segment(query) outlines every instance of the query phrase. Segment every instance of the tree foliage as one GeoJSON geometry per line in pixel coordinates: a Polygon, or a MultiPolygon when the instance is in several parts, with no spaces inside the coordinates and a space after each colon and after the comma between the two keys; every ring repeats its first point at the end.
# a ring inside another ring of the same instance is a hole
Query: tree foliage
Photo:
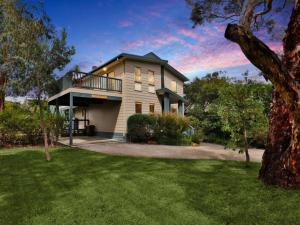
{"type": "Polygon", "coordinates": [[[251,140],[255,139],[258,134],[265,134],[267,131],[267,117],[264,111],[264,106],[263,102],[255,97],[252,89],[246,84],[240,83],[231,84],[221,89],[220,94],[218,101],[217,112],[220,117],[222,122],[222,126],[223,130],[230,133],[230,138],[227,144],[228,147],[239,148],[241,152],[245,152],[247,163],[250,160],[248,152],[249,145],[251,144],[251,140]]]}
{"type": "MultiPolygon", "coordinates": [[[[35,98],[39,107],[40,125],[43,131],[46,159],[50,161],[50,155],[48,151],[48,132],[45,117],[45,111],[43,101],[47,96],[48,92],[52,91],[55,83],[54,71],[58,70],[62,70],[66,64],[70,62],[71,57],[75,52],[74,46],[67,46],[67,32],[63,29],[59,35],[52,24],[50,19],[46,14],[42,5],[31,5],[21,1],[1,1],[0,8],[5,21],[3,30],[9,34],[3,37],[4,43],[12,44],[7,48],[14,53],[9,55],[13,55],[12,59],[18,58],[22,58],[22,72],[14,77],[11,76],[17,68],[12,71],[4,71],[5,83],[9,74],[11,83],[16,85],[11,85],[11,92],[20,95],[29,95],[35,98]],[[18,31],[15,30],[14,25],[17,25],[18,31]],[[5,23],[14,24],[9,26],[5,23]],[[18,37],[18,32],[22,33],[18,37]],[[16,51],[14,46],[22,46],[16,47],[16,51]]],[[[14,62],[10,57],[5,57],[2,64],[5,65],[14,62]]]]}
{"type": "Polygon", "coordinates": [[[213,0],[187,0],[188,4],[192,6],[191,14],[191,18],[195,25],[201,25],[207,22],[214,20],[218,22],[221,18],[228,22],[224,35],[226,39],[234,43],[238,44],[244,54],[253,65],[260,69],[265,79],[270,81],[274,88],[272,110],[271,108],[268,141],[268,145],[263,157],[262,167],[260,171],[260,179],[267,184],[274,184],[289,187],[300,188],[300,120],[299,116],[300,112],[300,83],[298,78],[300,61],[299,47],[300,39],[300,1],[296,0],[291,1],[287,0],[282,1],[276,0],[231,0],[227,1],[213,0]],[[283,56],[279,57],[269,46],[257,37],[255,31],[262,28],[267,28],[262,31],[266,34],[271,31],[274,26],[279,28],[282,26],[276,26],[275,18],[280,18],[273,15],[281,13],[283,17],[283,10],[289,11],[290,18],[283,40],[283,56]]]}
{"type": "Polygon", "coordinates": [[[204,133],[204,141],[214,142],[222,144],[228,135],[222,129],[220,119],[216,111],[212,110],[211,107],[217,100],[219,96],[219,90],[228,84],[228,79],[224,76],[222,72],[213,72],[215,73],[208,74],[201,79],[197,78],[190,83],[185,85],[185,89],[186,97],[189,103],[189,105],[187,109],[190,116],[197,118],[204,133]]]}

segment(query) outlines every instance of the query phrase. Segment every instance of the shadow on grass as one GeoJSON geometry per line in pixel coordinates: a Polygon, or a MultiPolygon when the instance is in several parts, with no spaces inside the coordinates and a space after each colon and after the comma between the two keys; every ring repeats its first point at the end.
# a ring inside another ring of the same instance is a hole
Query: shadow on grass
{"type": "MultiPolygon", "coordinates": [[[[56,207],[59,200],[66,201],[70,195],[80,198],[80,194],[84,194],[84,197],[92,200],[107,197],[109,202],[123,201],[128,209],[136,208],[146,215],[151,211],[151,218],[163,219],[168,214],[172,215],[174,223],[180,224],[180,218],[184,221],[179,212],[198,212],[213,220],[217,224],[298,224],[300,212],[299,208],[300,193],[295,191],[288,191],[277,188],[268,188],[259,183],[256,178],[260,165],[254,162],[248,169],[243,162],[203,160],[181,160],[138,158],[133,158],[121,156],[113,156],[76,149],[64,148],[59,148],[51,152],[54,159],[50,162],[46,162],[42,151],[20,151],[13,154],[0,155],[0,224],[31,224],[32,217],[47,215],[56,207]],[[167,208],[161,208],[163,203],[157,201],[165,198],[171,203],[179,201],[182,207],[177,211],[171,207],[167,208]],[[95,196],[90,197],[84,193],[77,191],[83,188],[97,192],[95,196]],[[290,218],[282,217],[282,213],[290,218]],[[179,198],[180,193],[183,193],[183,197],[179,198]],[[110,200],[111,196],[115,196],[115,199],[110,200]],[[142,198],[144,202],[139,202],[142,198]]],[[[104,218],[110,216],[103,213],[104,218]]],[[[97,203],[88,202],[92,205],[97,203]]]]}

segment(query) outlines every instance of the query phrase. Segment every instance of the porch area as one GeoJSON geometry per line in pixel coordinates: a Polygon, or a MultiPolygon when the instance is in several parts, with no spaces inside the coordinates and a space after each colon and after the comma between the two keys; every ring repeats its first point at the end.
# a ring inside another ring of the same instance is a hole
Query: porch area
{"type": "MultiPolygon", "coordinates": [[[[90,132],[85,132],[92,126],[94,126],[95,132],[92,136],[96,135],[103,136],[99,140],[103,139],[103,137],[108,138],[113,137],[122,99],[121,93],[117,92],[112,92],[79,88],[69,88],[50,98],[48,101],[49,106],[53,108],[52,111],[60,112],[66,116],[68,142],[69,146],[74,144],[73,140],[74,136],[86,135],[90,132]]],[[[63,139],[66,145],[66,138],[63,139]]],[[[87,136],[86,139],[90,139],[87,136]]]]}

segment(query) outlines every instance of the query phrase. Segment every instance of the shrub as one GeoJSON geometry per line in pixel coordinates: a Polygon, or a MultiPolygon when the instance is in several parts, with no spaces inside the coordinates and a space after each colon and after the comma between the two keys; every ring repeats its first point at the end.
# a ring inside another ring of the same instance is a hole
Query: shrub
{"type": "Polygon", "coordinates": [[[186,131],[188,127],[188,119],[184,117],[173,115],[175,114],[162,114],[164,115],[159,115],[155,116],[157,121],[154,130],[154,135],[155,139],[159,144],[178,145],[182,145],[185,140],[184,131],[186,131]]]}
{"type": "Polygon", "coordinates": [[[151,116],[143,114],[134,114],[128,118],[127,125],[128,130],[127,133],[128,139],[133,142],[146,142],[150,141],[153,137],[153,128],[156,122],[154,116],[151,116]]]}
{"type": "Polygon", "coordinates": [[[37,144],[42,142],[42,137],[39,120],[38,114],[30,110],[29,108],[16,103],[9,103],[4,110],[0,112],[0,146],[7,145],[20,145],[33,144],[37,144]]]}
{"type": "Polygon", "coordinates": [[[199,131],[197,132],[195,132],[191,137],[193,143],[200,144],[201,141],[202,143],[203,139],[203,133],[199,131]]]}
{"type": "Polygon", "coordinates": [[[177,145],[190,145],[192,141],[192,137],[184,134],[188,127],[188,119],[180,116],[180,117],[173,114],[154,115],[136,114],[129,117],[127,122],[128,132],[128,139],[133,142],[141,142],[146,143],[150,141],[154,141],[160,144],[177,145]]]}
{"type": "Polygon", "coordinates": [[[64,125],[66,124],[64,123],[66,119],[65,116],[62,115],[58,113],[54,113],[48,112],[46,114],[46,124],[48,129],[51,145],[58,141],[59,135],[63,133],[65,129],[64,125]]]}

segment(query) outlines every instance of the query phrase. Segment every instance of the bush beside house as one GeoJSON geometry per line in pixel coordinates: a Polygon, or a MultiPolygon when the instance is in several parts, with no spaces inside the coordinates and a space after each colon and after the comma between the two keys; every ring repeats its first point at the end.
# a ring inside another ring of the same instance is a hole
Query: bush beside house
{"type": "Polygon", "coordinates": [[[128,128],[128,140],[132,142],[147,143],[152,141],[159,144],[176,145],[191,145],[193,137],[186,134],[186,132],[189,126],[189,121],[187,118],[171,114],[155,115],[136,114],[129,117],[127,126],[128,128]]]}
{"type": "Polygon", "coordinates": [[[127,122],[128,136],[129,141],[136,142],[145,142],[145,143],[150,141],[153,140],[153,131],[155,126],[156,120],[155,116],[151,116],[143,114],[136,114],[134,115],[129,117],[127,122]]]}
{"type": "MultiPolygon", "coordinates": [[[[42,131],[40,127],[40,121],[38,112],[35,104],[20,104],[18,103],[6,102],[4,110],[0,112],[0,147],[5,146],[28,145],[37,145],[43,143],[43,138],[42,131]]],[[[53,145],[53,142],[57,141],[57,138],[62,131],[62,129],[64,118],[59,115],[46,112],[46,124],[50,141],[53,145]]]]}

